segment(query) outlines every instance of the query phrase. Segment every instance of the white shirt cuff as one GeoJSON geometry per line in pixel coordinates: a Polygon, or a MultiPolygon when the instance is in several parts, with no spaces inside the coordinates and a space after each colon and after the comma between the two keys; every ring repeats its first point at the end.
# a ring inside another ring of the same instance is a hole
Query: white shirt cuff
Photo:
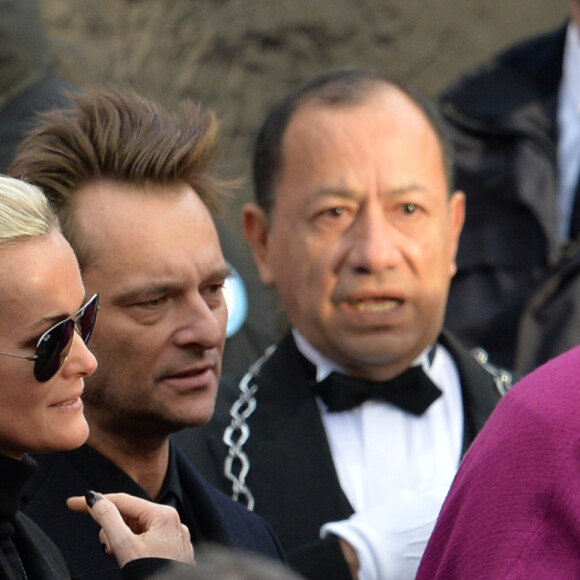
{"type": "Polygon", "coordinates": [[[359,580],[414,580],[423,553],[448,489],[447,487],[438,487],[427,490],[403,491],[393,498],[384,499],[370,508],[354,514],[347,520],[328,523],[322,526],[320,534],[323,539],[330,533],[340,537],[347,541],[357,553],[359,560],[359,580]]]}

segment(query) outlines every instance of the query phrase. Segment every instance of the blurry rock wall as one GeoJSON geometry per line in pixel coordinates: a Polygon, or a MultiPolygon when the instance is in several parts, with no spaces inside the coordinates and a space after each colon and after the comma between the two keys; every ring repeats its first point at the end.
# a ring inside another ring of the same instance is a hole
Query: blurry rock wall
{"type": "MultiPolygon", "coordinates": [[[[184,97],[194,98],[215,109],[222,121],[222,168],[229,176],[248,175],[252,140],[258,125],[272,103],[297,83],[329,67],[357,64],[379,66],[398,78],[412,83],[433,97],[451,78],[516,40],[548,29],[564,21],[569,3],[564,0],[39,0],[57,67],[62,76],[76,83],[125,83],[171,107],[184,97]]],[[[247,184],[229,210],[232,221],[238,219],[240,205],[250,195],[247,184]]]]}

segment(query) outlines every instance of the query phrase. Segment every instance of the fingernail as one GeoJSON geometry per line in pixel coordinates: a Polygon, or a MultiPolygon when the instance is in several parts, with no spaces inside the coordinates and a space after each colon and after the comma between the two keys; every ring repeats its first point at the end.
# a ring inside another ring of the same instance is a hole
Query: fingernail
{"type": "Polygon", "coordinates": [[[95,503],[101,499],[101,498],[100,494],[94,491],[90,490],[89,490],[85,492],[85,498],[86,502],[89,507],[93,507],[95,503]]]}

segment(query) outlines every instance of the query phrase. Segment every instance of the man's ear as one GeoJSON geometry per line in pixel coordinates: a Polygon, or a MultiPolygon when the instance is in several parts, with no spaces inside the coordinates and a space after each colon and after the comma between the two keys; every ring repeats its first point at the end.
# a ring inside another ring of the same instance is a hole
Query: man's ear
{"type": "Polygon", "coordinates": [[[252,251],[253,257],[261,279],[265,285],[273,285],[273,278],[269,264],[269,254],[268,250],[269,232],[269,221],[268,217],[263,209],[254,203],[244,204],[242,212],[242,227],[243,233],[252,251]]]}
{"type": "Polygon", "coordinates": [[[451,276],[454,276],[457,270],[455,259],[457,253],[460,236],[465,221],[466,201],[466,197],[464,193],[460,191],[455,191],[452,195],[449,203],[450,211],[450,222],[452,241],[452,253],[451,276]]]}

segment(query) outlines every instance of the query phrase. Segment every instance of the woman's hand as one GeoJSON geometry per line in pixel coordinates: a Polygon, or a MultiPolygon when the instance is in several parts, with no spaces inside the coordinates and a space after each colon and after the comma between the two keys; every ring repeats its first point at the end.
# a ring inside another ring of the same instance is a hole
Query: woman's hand
{"type": "Polygon", "coordinates": [[[90,514],[101,527],[99,538],[107,553],[116,557],[120,567],[138,558],[166,558],[194,565],[194,552],[188,528],[182,524],[176,510],[169,506],[155,503],[123,493],[105,494],[89,491],[84,496],[71,497],[67,501],[68,507],[74,511],[90,514]]]}

